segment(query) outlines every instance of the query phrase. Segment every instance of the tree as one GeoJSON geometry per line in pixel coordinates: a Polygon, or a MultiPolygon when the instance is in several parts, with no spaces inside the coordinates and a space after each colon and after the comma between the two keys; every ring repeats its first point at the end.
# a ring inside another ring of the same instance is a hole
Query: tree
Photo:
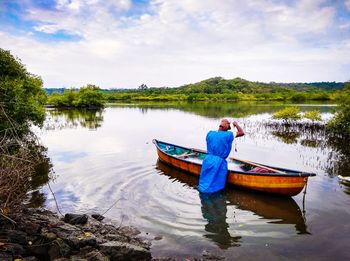
{"type": "Polygon", "coordinates": [[[89,84],[85,87],[80,88],[78,92],[78,96],[77,100],[75,104],[76,107],[88,107],[99,108],[104,106],[104,98],[103,94],[99,91],[100,87],[93,85],[89,84]]]}
{"type": "Polygon", "coordinates": [[[34,180],[35,176],[40,177],[43,182],[49,178],[50,162],[46,155],[46,149],[38,144],[38,140],[34,133],[29,128],[32,123],[38,125],[42,125],[45,115],[44,105],[46,97],[41,78],[29,73],[19,59],[12,56],[10,52],[0,48],[0,210],[2,215],[12,207],[22,202],[23,199],[27,197],[27,192],[35,187],[34,180]]]}
{"type": "Polygon", "coordinates": [[[142,90],[141,91],[149,89],[147,88],[149,87],[145,84],[141,84],[138,88],[138,90],[142,90]]]}
{"type": "Polygon", "coordinates": [[[327,129],[333,131],[333,132],[341,135],[344,136],[350,137],[350,82],[347,82],[346,84],[343,92],[341,98],[339,109],[335,114],[335,116],[329,121],[327,125],[327,129]]]}
{"type": "Polygon", "coordinates": [[[42,81],[40,77],[29,73],[19,59],[14,57],[10,52],[0,48],[0,105],[1,109],[0,116],[0,130],[10,129],[13,128],[14,124],[21,126],[21,130],[28,130],[30,123],[41,125],[45,117],[44,105],[46,100],[46,95],[44,90],[42,87],[42,81]]]}
{"type": "Polygon", "coordinates": [[[293,120],[297,120],[301,118],[300,113],[300,109],[297,107],[287,107],[273,114],[273,119],[281,119],[286,123],[293,120]]]}

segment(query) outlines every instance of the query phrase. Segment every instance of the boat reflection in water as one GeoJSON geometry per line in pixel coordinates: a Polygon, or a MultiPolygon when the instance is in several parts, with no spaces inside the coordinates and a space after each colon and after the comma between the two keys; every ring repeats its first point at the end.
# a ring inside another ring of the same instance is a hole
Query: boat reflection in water
{"type": "MultiPolygon", "coordinates": [[[[310,234],[307,230],[304,217],[305,211],[302,211],[292,197],[281,197],[254,192],[235,189],[233,190],[227,190],[209,195],[200,193],[199,194],[201,205],[202,215],[208,222],[205,226],[205,231],[210,233],[203,235],[216,243],[222,249],[234,246],[239,246],[241,237],[239,236],[232,237],[228,231],[229,225],[227,222],[227,206],[233,206],[237,209],[251,212],[260,217],[259,219],[265,219],[268,224],[287,224],[294,225],[297,234],[310,234]]],[[[192,187],[197,188],[198,178],[197,178],[185,172],[177,170],[158,160],[156,166],[160,172],[192,187]]]]}

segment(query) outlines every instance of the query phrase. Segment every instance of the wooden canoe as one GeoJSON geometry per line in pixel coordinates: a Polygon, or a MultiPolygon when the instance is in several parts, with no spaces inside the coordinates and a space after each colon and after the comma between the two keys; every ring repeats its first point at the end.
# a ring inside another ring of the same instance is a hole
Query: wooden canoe
{"type": "MultiPolygon", "coordinates": [[[[265,165],[235,158],[228,158],[228,171],[227,182],[229,186],[239,187],[245,189],[287,196],[295,196],[301,192],[308,180],[308,177],[317,175],[316,174],[265,165]],[[266,172],[263,173],[254,171],[259,168],[260,170],[264,167],[266,172]]],[[[173,167],[187,172],[198,177],[200,174],[202,162],[206,155],[205,151],[197,149],[183,147],[154,139],[153,142],[157,149],[159,160],[173,167]]]]}

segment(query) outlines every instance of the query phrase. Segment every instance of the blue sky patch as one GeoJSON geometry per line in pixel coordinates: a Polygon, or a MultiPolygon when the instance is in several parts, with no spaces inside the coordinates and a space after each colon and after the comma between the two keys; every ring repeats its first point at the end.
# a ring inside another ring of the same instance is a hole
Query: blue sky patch
{"type": "Polygon", "coordinates": [[[33,36],[37,39],[43,41],[41,42],[60,41],[78,41],[82,39],[82,37],[78,35],[74,34],[71,34],[63,30],[60,30],[56,32],[51,34],[42,32],[35,31],[33,32],[33,36]]]}

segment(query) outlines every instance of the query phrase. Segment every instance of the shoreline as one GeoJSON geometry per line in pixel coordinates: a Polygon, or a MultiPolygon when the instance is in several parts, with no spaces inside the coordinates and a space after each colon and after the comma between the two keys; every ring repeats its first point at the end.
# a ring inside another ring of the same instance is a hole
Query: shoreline
{"type": "Polygon", "coordinates": [[[51,211],[41,208],[26,208],[23,206],[16,211],[8,215],[12,221],[0,215],[0,260],[26,260],[30,261],[43,260],[58,260],[62,261],[69,260],[153,260],[150,249],[151,243],[149,239],[139,237],[141,232],[132,226],[118,227],[110,223],[103,221],[103,217],[97,214],[91,215],[66,214],[64,218],[59,218],[59,216],[51,211]]]}

